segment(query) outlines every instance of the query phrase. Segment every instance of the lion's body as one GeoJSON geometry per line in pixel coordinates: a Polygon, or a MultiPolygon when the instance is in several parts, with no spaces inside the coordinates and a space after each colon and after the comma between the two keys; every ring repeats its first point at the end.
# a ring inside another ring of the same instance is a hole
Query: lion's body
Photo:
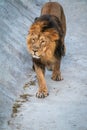
{"type": "Polygon", "coordinates": [[[62,80],[60,69],[60,64],[62,56],[65,54],[65,47],[64,40],[66,32],[66,23],[65,16],[63,10],[63,9],[59,3],[53,2],[47,2],[42,8],[41,12],[41,16],[40,17],[35,19],[34,23],[31,25],[27,39],[27,43],[29,51],[32,55],[34,66],[37,76],[39,85],[39,89],[37,93],[37,97],[44,97],[48,95],[48,92],[44,76],[45,68],[46,66],[51,68],[53,70],[52,79],[55,80],[62,80]]]}
{"type": "Polygon", "coordinates": [[[63,9],[61,5],[59,3],[55,2],[49,2],[47,3],[43,6],[43,7],[41,11],[41,15],[49,14],[50,15],[56,16],[59,20],[60,22],[61,20],[62,28],[64,33],[64,37],[66,33],[66,21],[63,9]]]}

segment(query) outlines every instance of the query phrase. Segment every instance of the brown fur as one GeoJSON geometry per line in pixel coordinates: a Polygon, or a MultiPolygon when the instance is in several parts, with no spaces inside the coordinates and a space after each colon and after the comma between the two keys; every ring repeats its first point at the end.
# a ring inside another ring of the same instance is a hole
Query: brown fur
{"type": "Polygon", "coordinates": [[[66,22],[64,13],[63,9],[59,3],[53,2],[47,2],[43,7],[41,11],[41,15],[40,17],[35,19],[34,23],[31,25],[27,39],[27,44],[29,52],[31,53],[34,65],[35,71],[36,72],[39,86],[38,93],[37,91],[36,96],[39,98],[43,98],[47,96],[48,96],[48,92],[46,83],[44,73],[45,75],[45,67],[46,67],[53,70],[52,77],[53,80],[61,80],[63,79],[61,75],[60,68],[60,64],[62,56],[65,54],[65,47],[64,40],[66,32],[66,22]]]}
{"type": "Polygon", "coordinates": [[[64,33],[64,37],[65,37],[66,31],[66,21],[64,12],[62,7],[59,3],[55,2],[49,2],[47,3],[43,6],[43,7],[41,11],[41,15],[49,14],[54,16],[58,17],[62,25],[62,28],[64,33]]]}

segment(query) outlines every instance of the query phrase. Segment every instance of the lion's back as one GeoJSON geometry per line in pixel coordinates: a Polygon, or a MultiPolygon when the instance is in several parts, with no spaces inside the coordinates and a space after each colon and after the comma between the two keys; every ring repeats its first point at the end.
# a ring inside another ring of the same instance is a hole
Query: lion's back
{"type": "Polygon", "coordinates": [[[48,15],[53,15],[59,18],[60,18],[61,12],[61,10],[62,8],[60,4],[56,2],[49,2],[44,5],[43,6],[41,11],[41,15],[50,14],[48,15]]]}
{"type": "Polygon", "coordinates": [[[44,4],[41,10],[41,15],[46,15],[47,14],[56,16],[60,21],[61,22],[64,33],[66,33],[66,21],[64,12],[62,6],[57,2],[49,2],[45,4],[44,4]]]}

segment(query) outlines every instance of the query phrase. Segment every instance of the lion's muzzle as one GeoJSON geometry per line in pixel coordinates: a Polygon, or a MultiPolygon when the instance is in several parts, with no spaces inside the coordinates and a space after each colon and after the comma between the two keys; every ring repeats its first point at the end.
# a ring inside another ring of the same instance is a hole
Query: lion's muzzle
{"type": "Polygon", "coordinates": [[[38,56],[38,48],[33,48],[33,49],[32,53],[33,51],[32,57],[37,59],[41,58],[38,56]]]}

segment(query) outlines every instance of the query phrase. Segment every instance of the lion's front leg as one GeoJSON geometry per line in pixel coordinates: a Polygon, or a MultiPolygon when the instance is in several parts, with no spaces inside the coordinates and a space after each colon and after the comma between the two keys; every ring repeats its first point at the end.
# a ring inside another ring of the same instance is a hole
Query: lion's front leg
{"type": "Polygon", "coordinates": [[[54,65],[52,76],[52,79],[56,81],[58,81],[63,80],[62,75],[61,77],[60,66],[61,59],[60,59],[56,61],[54,65]]]}
{"type": "Polygon", "coordinates": [[[47,97],[49,95],[48,92],[45,79],[44,75],[45,67],[42,65],[38,65],[35,63],[34,62],[35,71],[37,76],[39,87],[37,94],[36,92],[36,97],[41,98],[47,97]]]}

